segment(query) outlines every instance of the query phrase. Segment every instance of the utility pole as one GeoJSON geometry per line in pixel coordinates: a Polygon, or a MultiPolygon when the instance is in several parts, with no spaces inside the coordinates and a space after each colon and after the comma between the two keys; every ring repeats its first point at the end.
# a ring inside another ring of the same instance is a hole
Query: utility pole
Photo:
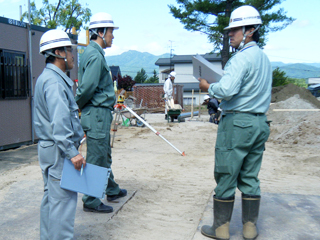
{"type": "Polygon", "coordinates": [[[173,51],[172,42],[174,41],[170,40],[169,39],[170,45],[170,72],[171,70],[172,63],[173,51]]]}

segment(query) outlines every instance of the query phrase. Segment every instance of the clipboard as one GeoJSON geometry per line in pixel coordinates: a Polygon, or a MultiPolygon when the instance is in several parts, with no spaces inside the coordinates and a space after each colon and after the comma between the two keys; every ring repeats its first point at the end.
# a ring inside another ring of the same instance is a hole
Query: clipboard
{"type": "Polygon", "coordinates": [[[65,159],[60,183],[60,187],[64,189],[85,194],[91,196],[99,198],[104,198],[105,192],[108,184],[108,180],[111,170],[110,168],[106,168],[91,164],[87,162],[82,174],[81,176],[81,172],[75,169],[73,164],[72,164],[71,160],[65,159]]]}
{"type": "Polygon", "coordinates": [[[192,57],[193,67],[193,76],[198,80],[199,77],[207,80],[208,83],[213,83],[217,82],[222,78],[223,74],[223,70],[220,68],[211,63],[201,56],[197,54],[197,55],[192,57]]]}

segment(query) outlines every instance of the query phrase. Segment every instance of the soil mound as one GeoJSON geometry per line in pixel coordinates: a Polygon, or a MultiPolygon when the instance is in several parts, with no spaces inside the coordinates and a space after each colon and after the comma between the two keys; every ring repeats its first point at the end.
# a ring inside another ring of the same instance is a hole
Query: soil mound
{"type": "MultiPolygon", "coordinates": [[[[287,100],[288,98],[292,97],[297,94],[301,97],[300,98],[305,100],[313,104],[316,108],[320,108],[320,102],[316,97],[312,95],[310,91],[305,88],[301,87],[295,85],[290,83],[286,85],[272,88],[272,94],[271,103],[274,103],[287,100]]],[[[297,106],[297,108],[303,108],[298,106],[297,106]]]]}
{"type": "MultiPolygon", "coordinates": [[[[295,144],[307,147],[308,146],[320,146],[320,112],[311,110],[319,108],[314,105],[319,105],[319,103],[313,104],[308,97],[308,95],[298,94],[296,90],[296,94],[290,97],[283,101],[281,101],[271,104],[270,108],[267,114],[268,120],[271,120],[270,134],[269,141],[280,144],[295,144]],[[274,109],[302,109],[302,111],[292,111],[288,110],[280,111],[274,111],[274,109]]],[[[319,101],[315,98],[318,103],[319,101]]]]}

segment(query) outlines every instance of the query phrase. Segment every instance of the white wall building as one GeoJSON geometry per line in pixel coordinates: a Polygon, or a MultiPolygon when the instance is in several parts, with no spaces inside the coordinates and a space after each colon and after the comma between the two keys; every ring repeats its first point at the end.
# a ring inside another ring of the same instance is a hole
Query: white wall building
{"type": "Polygon", "coordinates": [[[306,82],[308,85],[309,86],[315,84],[320,84],[320,78],[308,78],[306,82]]]}
{"type": "MultiPolygon", "coordinates": [[[[193,99],[193,105],[199,105],[199,98],[200,100],[200,105],[203,101],[203,98],[206,93],[199,94],[199,81],[193,77],[193,68],[192,59],[193,55],[176,55],[171,58],[160,58],[156,61],[155,65],[159,65],[159,83],[164,83],[168,76],[171,71],[175,71],[177,75],[176,76],[174,83],[179,84],[184,86],[183,95],[183,105],[190,105],[193,99]],[[192,98],[192,90],[195,92],[192,98]]],[[[216,54],[207,54],[203,55],[200,55],[210,62],[215,65],[219,68],[222,68],[221,61],[221,57],[216,54]]]]}

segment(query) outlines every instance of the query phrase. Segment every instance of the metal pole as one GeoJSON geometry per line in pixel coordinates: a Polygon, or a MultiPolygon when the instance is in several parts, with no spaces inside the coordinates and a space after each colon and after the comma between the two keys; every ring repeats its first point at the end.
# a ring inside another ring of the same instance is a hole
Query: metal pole
{"type": "Polygon", "coordinates": [[[194,95],[194,89],[192,89],[192,93],[191,106],[191,119],[193,119],[193,107],[194,101],[193,103],[194,95]]]}
{"type": "Polygon", "coordinates": [[[142,122],[152,131],[158,136],[162,138],[165,141],[178,152],[183,156],[185,156],[185,153],[180,151],[181,150],[179,150],[167,140],[158,132],[151,126],[145,121],[137,114],[130,108],[128,107],[124,108],[126,109],[131,113],[138,119],[142,122]]]}
{"type": "Polygon", "coordinates": [[[201,89],[199,89],[199,111],[198,118],[200,118],[201,108],[201,89]]]}
{"type": "Polygon", "coordinates": [[[32,143],[34,143],[34,131],[33,114],[33,82],[32,61],[32,42],[31,23],[31,14],[30,10],[31,6],[30,4],[30,0],[28,0],[28,12],[29,30],[29,60],[30,84],[30,97],[31,115],[31,129],[32,143]]]}

